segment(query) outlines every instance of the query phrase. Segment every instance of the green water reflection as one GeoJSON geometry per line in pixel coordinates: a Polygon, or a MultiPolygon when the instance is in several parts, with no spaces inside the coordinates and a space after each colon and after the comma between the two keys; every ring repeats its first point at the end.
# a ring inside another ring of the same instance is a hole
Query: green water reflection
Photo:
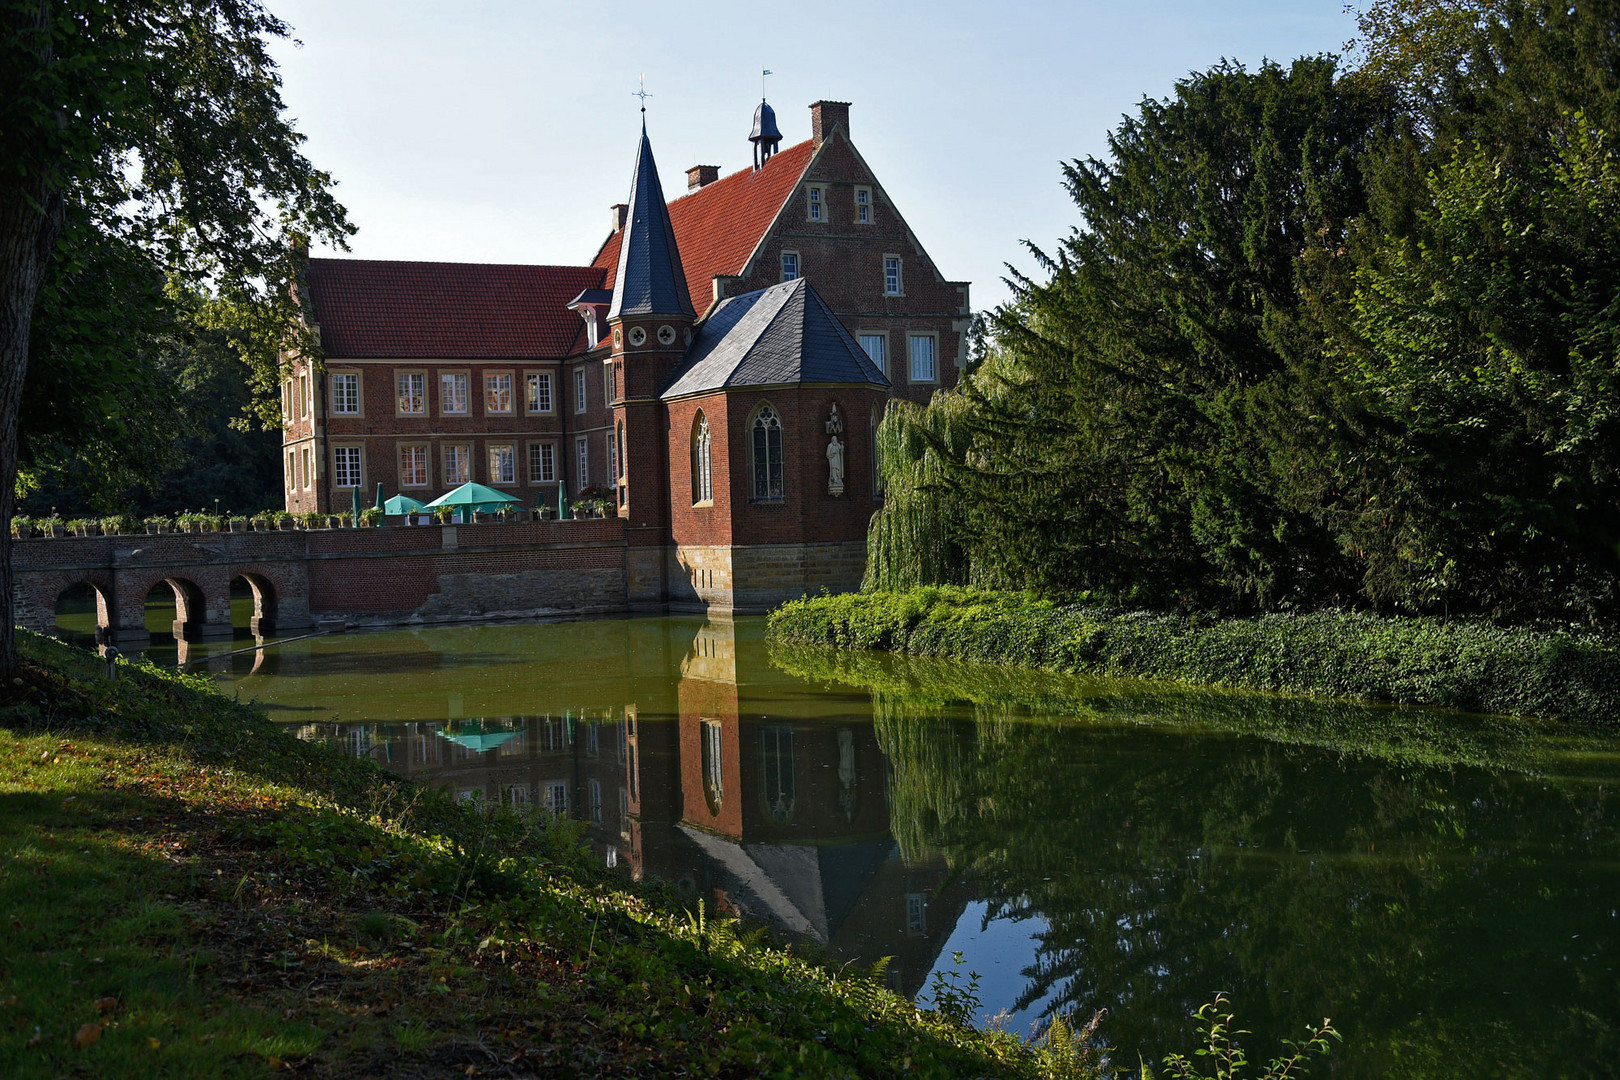
{"type": "Polygon", "coordinates": [[[1602,734],[1500,719],[1050,677],[978,666],[764,649],[758,620],[643,619],[547,625],[438,628],[317,638],[211,662],[228,688],[263,701],[307,736],[333,739],[400,772],[452,787],[463,798],[538,803],[586,821],[597,857],[634,875],[658,875],[722,908],[768,920],[842,961],[892,956],[891,984],[914,995],[953,947],[985,975],[985,1011],[1011,1010],[1016,1027],[1052,1012],[1111,1010],[1105,1029],[1125,1062],[1188,1044],[1185,1015],[1217,990],[1227,990],[1265,1043],[1330,1014],[1348,1038],[1325,1074],[1347,1077],[1608,1076],[1616,1059],[1620,948],[1620,741],[1602,734]]]}

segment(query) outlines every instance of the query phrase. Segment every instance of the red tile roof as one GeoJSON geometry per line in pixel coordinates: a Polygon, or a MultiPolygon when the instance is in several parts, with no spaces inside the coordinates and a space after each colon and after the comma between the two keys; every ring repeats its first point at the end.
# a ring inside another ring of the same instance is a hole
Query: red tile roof
{"type": "Polygon", "coordinates": [[[309,294],[327,358],[480,359],[548,358],[570,356],[583,333],[583,321],[565,306],[584,289],[599,288],[612,280],[600,268],[551,266],[387,261],[311,258],[308,273],[309,294]]]}
{"type": "MultiPolygon", "coordinates": [[[[712,276],[738,274],[807,168],[813,153],[813,142],[808,140],[774,154],[760,170],[744,169],[667,203],[693,308],[700,316],[712,303],[712,276]]],[[[593,262],[611,282],[616,271],[621,235],[616,232],[605,241],[593,262]]]]}

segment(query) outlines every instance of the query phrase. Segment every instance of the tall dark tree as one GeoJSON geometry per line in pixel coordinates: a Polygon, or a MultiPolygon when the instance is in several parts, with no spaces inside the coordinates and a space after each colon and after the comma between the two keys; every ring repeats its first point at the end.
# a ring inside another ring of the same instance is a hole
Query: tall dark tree
{"type": "MultiPolygon", "coordinates": [[[[69,251],[114,260],[117,286],[134,294],[144,273],[162,276],[164,290],[206,291],[239,315],[244,356],[263,385],[274,385],[282,334],[295,325],[289,284],[297,270],[293,240],[317,236],[340,244],[352,230],[330,192],[331,180],[301,154],[302,138],[283,116],[279,76],[266,48],[269,40],[288,37],[288,27],[254,0],[0,0],[0,520],[10,519],[19,464],[19,418],[30,358],[42,354],[33,341],[34,321],[44,302],[54,337],[45,351],[68,366],[81,361],[83,375],[56,409],[71,425],[95,416],[98,431],[133,430],[143,402],[141,387],[107,395],[107,384],[143,376],[106,347],[121,331],[98,314],[97,274],[57,273],[63,258],[69,251]],[[82,394],[101,395],[87,406],[82,394]]],[[[16,667],[9,532],[0,529],[0,674],[16,667]]]]}

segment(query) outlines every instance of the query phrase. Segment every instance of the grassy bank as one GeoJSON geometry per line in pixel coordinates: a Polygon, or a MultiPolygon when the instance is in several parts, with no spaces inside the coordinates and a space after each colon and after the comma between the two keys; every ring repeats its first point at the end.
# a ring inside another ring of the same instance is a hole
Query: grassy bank
{"type": "Polygon", "coordinates": [[[1501,628],[1479,623],[1340,612],[1216,619],[1055,604],[1026,594],[925,586],[905,592],[875,592],[808,598],[782,606],[770,616],[769,633],[773,641],[885,650],[921,655],[1023,665],[1064,672],[1151,678],[1181,683],[1357,698],[1608,724],[1620,721],[1620,641],[1596,634],[1501,628]]]}
{"type": "Polygon", "coordinates": [[[19,1076],[219,1077],[289,1070],[312,1076],[1089,1076],[1077,1045],[1031,1047],[1006,1034],[978,1032],[897,998],[866,972],[833,971],[593,869],[582,859],[573,827],[460,805],[328,749],[297,742],[253,710],[226,701],[199,679],[125,666],[112,682],[88,654],[30,636],[21,680],[0,689],[0,1075],[19,1076]]]}

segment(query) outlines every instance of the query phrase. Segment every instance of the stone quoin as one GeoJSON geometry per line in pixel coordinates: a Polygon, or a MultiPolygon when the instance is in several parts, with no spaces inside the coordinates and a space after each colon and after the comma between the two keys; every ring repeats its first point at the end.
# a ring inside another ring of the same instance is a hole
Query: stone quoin
{"type": "Polygon", "coordinates": [[[811,138],[783,149],[774,111],[762,101],[753,121],[751,166],[726,176],[712,164],[688,168],[686,192],[666,201],[644,122],[626,202],[613,204],[610,233],[588,266],[497,265],[311,258],[298,291],[322,361],[293,356],[283,388],[285,493],[289,511],[344,511],[357,487],[368,506],[377,487],[428,501],[470,479],[514,495],[526,506],[558,506],[560,488],[603,496],[623,523],[624,602],[630,609],[699,608],[721,612],[755,612],[808,591],[858,588],[864,568],[866,527],[879,504],[874,432],[890,397],[922,401],[959,378],[970,315],[967,284],[942,277],[851,140],[848,103],[821,101],[811,105],[811,138]]]}

